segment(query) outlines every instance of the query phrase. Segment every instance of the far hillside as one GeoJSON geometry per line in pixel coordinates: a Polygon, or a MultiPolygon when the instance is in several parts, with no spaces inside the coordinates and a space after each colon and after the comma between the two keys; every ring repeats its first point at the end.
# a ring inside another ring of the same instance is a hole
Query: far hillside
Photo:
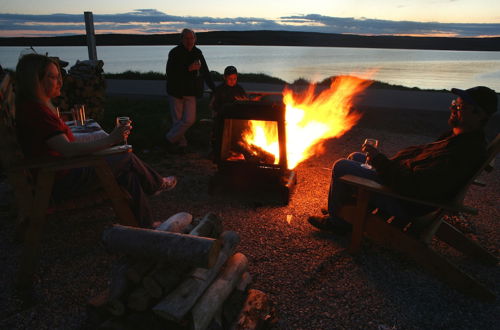
{"type": "MultiPolygon", "coordinates": [[[[496,51],[500,51],[500,38],[467,38],[433,37],[387,36],[368,36],[307,32],[273,31],[260,30],[262,31],[225,31],[203,32],[197,33],[198,45],[252,45],[287,46],[336,47],[379,48],[422,49],[451,50],[496,51]]],[[[179,34],[157,34],[145,35],[123,34],[96,34],[96,41],[98,46],[117,45],[174,45],[179,43],[179,34]]],[[[75,35],[73,36],[47,37],[33,37],[29,38],[23,37],[0,38],[0,46],[86,46],[86,35],[75,35]]]]}

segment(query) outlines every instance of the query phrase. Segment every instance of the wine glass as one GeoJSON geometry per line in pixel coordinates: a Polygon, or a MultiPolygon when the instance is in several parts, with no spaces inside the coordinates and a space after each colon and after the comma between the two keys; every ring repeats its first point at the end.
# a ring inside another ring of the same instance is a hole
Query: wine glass
{"type": "MultiPolygon", "coordinates": [[[[126,126],[130,127],[131,126],[131,122],[130,117],[126,116],[121,116],[116,118],[116,125],[119,126],[126,126]]],[[[127,145],[128,143],[128,138],[126,135],[124,138],[124,144],[127,145]]]]}
{"type": "Polygon", "coordinates": [[[75,126],[84,126],[85,124],[85,106],[82,104],[75,104],[71,110],[75,126]]]}
{"type": "Polygon", "coordinates": [[[200,75],[201,63],[200,59],[196,59],[194,62],[194,64],[199,68],[196,71],[196,76],[199,76],[200,75]]]}
{"type": "MultiPolygon", "coordinates": [[[[366,138],[362,146],[369,145],[373,146],[374,148],[378,148],[379,142],[377,139],[370,138],[366,138]]],[[[368,169],[372,169],[372,166],[366,162],[369,160],[365,160],[367,161],[363,164],[361,164],[361,166],[368,169]]]]}

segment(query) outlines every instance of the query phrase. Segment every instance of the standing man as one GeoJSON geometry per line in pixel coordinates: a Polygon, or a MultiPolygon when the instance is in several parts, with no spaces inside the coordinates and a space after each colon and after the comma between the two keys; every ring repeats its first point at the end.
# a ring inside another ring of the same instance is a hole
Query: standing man
{"type": "Polygon", "coordinates": [[[169,53],[166,69],[167,83],[167,93],[169,97],[169,103],[172,120],[172,126],[166,135],[167,144],[170,152],[179,153],[184,153],[187,146],[187,141],[185,137],[185,133],[194,123],[196,119],[196,98],[203,96],[204,84],[205,81],[212,91],[216,88],[210,76],[207,64],[201,50],[195,46],[196,38],[194,31],[187,29],[183,29],[181,33],[181,44],[172,49],[169,53]]]}

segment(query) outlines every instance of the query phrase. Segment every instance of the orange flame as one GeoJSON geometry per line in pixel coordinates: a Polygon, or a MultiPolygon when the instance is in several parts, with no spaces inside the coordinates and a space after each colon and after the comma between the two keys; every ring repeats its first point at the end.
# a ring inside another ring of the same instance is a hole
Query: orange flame
{"type": "MultiPolygon", "coordinates": [[[[372,81],[350,76],[339,76],[331,82],[330,87],[322,91],[318,95],[315,93],[316,85],[312,84],[303,92],[296,94],[290,89],[283,90],[283,102],[286,106],[286,121],[287,161],[289,169],[293,169],[301,162],[313,155],[323,153],[322,142],[326,139],[341,136],[358,122],[361,117],[360,113],[353,110],[353,97],[368,87],[372,81]]],[[[248,145],[255,145],[275,156],[275,164],[279,164],[279,148],[276,124],[272,122],[251,120],[250,125],[250,130],[246,132],[244,139],[248,145]]]]}

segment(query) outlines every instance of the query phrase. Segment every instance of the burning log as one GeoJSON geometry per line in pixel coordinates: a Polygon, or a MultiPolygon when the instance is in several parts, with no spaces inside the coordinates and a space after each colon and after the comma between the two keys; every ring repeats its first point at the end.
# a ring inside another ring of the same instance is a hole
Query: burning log
{"type": "Polygon", "coordinates": [[[247,268],[248,266],[248,260],[242,253],[235,253],[228,261],[223,271],[219,274],[217,278],[205,292],[193,308],[191,312],[192,320],[191,329],[205,329],[209,324],[215,314],[222,306],[225,301],[233,290],[247,268]]]}
{"type": "Polygon", "coordinates": [[[197,269],[168,295],[155,306],[153,310],[156,314],[166,319],[181,322],[198,299],[214,279],[217,275],[219,271],[225,263],[232,255],[239,241],[239,235],[232,231],[226,231],[221,236],[223,247],[218,257],[216,264],[211,269],[197,269]]]}
{"type": "Polygon", "coordinates": [[[210,267],[216,263],[220,248],[220,241],[213,239],[181,234],[117,225],[114,226],[104,231],[102,239],[106,246],[112,251],[126,254],[137,257],[148,258],[152,256],[156,259],[164,261],[177,262],[196,267],[210,267]]]}
{"type": "Polygon", "coordinates": [[[240,140],[234,148],[234,151],[241,153],[244,157],[247,162],[254,163],[259,163],[274,164],[275,160],[275,156],[271,153],[266,151],[260,147],[255,145],[248,145],[241,141],[240,140]]]}

